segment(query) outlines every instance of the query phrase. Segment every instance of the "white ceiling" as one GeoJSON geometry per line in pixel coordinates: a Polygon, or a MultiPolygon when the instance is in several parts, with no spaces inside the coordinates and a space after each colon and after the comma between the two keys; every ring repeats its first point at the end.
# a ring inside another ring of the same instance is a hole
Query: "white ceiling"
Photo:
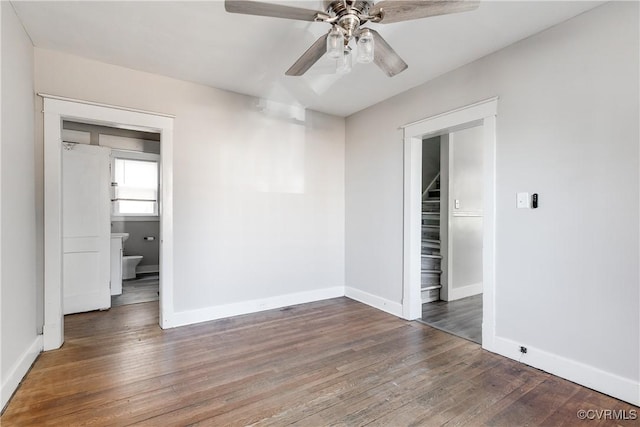
{"type": "MultiPolygon", "coordinates": [[[[105,62],[277,101],[300,105],[319,111],[346,116],[420,84],[597,6],[604,2],[554,1],[483,1],[476,11],[385,25],[371,24],[401,56],[410,68],[391,79],[373,64],[356,64],[349,75],[334,75],[335,64],[324,57],[302,77],[287,77],[283,73],[313,42],[329,29],[327,24],[233,14],[225,12],[223,1],[165,1],[161,2],[129,1],[31,2],[13,1],[14,7],[36,47],[62,51],[105,62]]],[[[322,1],[278,2],[321,10],[322,1]]]]}

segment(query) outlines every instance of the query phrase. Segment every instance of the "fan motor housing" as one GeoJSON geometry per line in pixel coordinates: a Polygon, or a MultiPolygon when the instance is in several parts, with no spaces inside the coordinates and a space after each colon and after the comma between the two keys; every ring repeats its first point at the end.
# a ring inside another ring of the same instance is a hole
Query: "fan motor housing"
{"type": "Polygon", "coordinates": [[[373,5],[373,1],[351,0],[325,0],[326,11],[330,16],[337,17],[336,24],[344,30],[345,44],[356,34],[359,27],[367,21],[369,8],[373,5]]]}
{"type": "Polygon", "coordinates": [[[373,5],[373,1],[365,0],[367,1],[357,0],[324,0],[325,9],[328,13],[333,15],[338,16],[349,13],[350,10],[352,14],[359,15],[367,15],[369,8],[373,5]]]}

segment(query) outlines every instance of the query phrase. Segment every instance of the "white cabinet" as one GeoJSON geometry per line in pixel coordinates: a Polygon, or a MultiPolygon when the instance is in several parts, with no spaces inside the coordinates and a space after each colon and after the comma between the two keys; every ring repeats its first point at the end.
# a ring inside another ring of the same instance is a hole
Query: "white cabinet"
{"type": "Polygon", "coordinates": [[[110,266],[111,295],[118,295],[122,294],[122,267],[123,245],[124,241],[129,237],[129,233],[111,233],[110,258],[110,266]]]}

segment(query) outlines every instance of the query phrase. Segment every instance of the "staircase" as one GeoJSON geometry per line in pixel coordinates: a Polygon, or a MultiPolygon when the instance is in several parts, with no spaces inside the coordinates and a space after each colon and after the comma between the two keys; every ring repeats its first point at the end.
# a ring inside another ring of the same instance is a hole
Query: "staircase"
{"type": "Polygon", "coordinates": [[[440,250],[440,176],[439,173],[429,185],[423,194],[422,199],[421,264],[421,293],[422,303],[430,302],[439,300],[441,284],[441,262],[442,258],[440,250]]]}

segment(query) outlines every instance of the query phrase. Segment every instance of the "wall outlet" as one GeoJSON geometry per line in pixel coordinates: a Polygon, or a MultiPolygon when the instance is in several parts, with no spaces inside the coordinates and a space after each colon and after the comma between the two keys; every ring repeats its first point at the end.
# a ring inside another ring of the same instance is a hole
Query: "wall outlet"
{"type": "Polygon", "coordinates": [[[522,354],[526,354],[527,352],[527,348],[523,346],[520,346],[520,351],[522,354]]]}

